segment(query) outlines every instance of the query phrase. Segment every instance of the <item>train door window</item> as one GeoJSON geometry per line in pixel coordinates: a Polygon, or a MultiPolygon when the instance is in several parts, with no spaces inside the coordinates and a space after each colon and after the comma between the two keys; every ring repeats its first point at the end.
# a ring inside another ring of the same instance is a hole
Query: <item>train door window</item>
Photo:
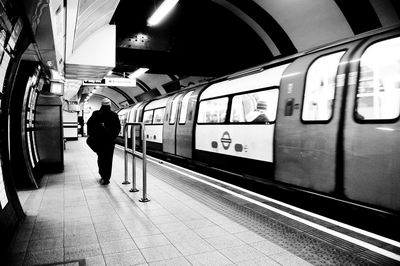
{"type": "Polygon", "coordinates": [[[230,118],[230,122],[235,123],[263,123],[274,122],[276,117],[276,113],[279,93],[278,89],[269,89],[271,90],[266,90],[243,94],[237,95],[233,97],[232,102],[232,109],[230,118]]]}
{"type": "Polygon", "coordinates": [[[154,112],[153,124],[163,124],[165,111],[165,108],[158,108],[160,109],[155,109],[154,112]]]}
{"type": "Polygon", "coordinates": [[[390,39],[376,43],[367,48],[360,60],[360,72],[357,93],[355,111],[355,119],[360,120],[382,120],[395,119],[399,116],[400,112],[400,37],[390,39]]]}
{"type": "Polygon", "coordinates": [[[143,122],[146,124],[152,124],[153,116],[153,110],[148,110],[144,112],[143,118],[143,122]]]}
{"type": "Polygon", "coordinates": [[[224,123],[225,121],[228,105],[228,97],[224,97],[222,98],[207,100],[205,100],[200,102],[198,118],[198,123],[224,123]]]}
{"type": "Polygon", "coordinates": [[[180,100],[182,98],[182,94],[179,94],[181,95],[176,96],[173,101],[171,111],[170,119],[169,123],[171,124],[173,124],[175,123],[178,109],[180,100]]]}
{"type": "Polygon", "coordinates": [[[302,114],[302,121],[327,121],[333,116],[333,107],[335,95],[335,82],[338,66],[341,58],[345,52],[343,51],[321,57],[314,62],[313,62],[307,73],[304,98],[302,114]]]}
{"type": "Polygon", "coordinates": [[[193,92],[194,91],[190,91],[183,97],[182,102],[180,114],[179,121],[180,124],[184,124],[186,123],[188,108],[189,99],[193,92]]]}

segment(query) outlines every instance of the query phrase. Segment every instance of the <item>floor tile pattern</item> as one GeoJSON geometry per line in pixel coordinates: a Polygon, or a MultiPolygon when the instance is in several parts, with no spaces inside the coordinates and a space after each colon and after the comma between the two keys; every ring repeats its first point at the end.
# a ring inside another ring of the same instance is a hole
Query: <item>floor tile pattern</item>
{"type": "MultiPolygon", "coordinates": [[[[124,176],[123,157],[121,152],[115,151],[112,181],[108,186],[103,186],[98,183],[96,156],[85,144],[85,138],[80,140],[67,142],[65,153],[65,169],[63,173],[45,175],[41,181],[40,189],[24,194],[24,208],[26,218],[19,228],[9,249],[9,256],[6,265],[172,265],[309,265],[326,260],[316,260],[320,253],[324,254],[326,247],[320,248],[309,239],[310,246],[305,248],[305,254],[315,254],[309,258],[292,248],[308,237],[289,230],[284,236],[277,232],[282,225],[278,222],[268,220],[256,212],[243,213],[243,208],[222,197],[216,201],[214,195],[205,191],[201,194],[202,185],[194,187],[186,182],[180,183],[164,173],[165,178],[155,177],[160,170],[150,173],[153,169],[149,167],[148,182],[150,202],[144,203],[138,201],[143,197],[141,193],[129,193],[129,185],[121,185],[124,176]],[[266,223],[274,229],[268,229],[266,223]],[[287,241],[294,242],[287,245],[287,241]]],[[[365,263],[365,261],[349,260],[352,265],[365,263]]],[[[343,255],[352,258],[338,250],[334,259],[343,255]]],[[[140,173],[137,187],[141,189],[140,173]]],[[[333,258],[326,258],[327,262],[333,258]]]]}

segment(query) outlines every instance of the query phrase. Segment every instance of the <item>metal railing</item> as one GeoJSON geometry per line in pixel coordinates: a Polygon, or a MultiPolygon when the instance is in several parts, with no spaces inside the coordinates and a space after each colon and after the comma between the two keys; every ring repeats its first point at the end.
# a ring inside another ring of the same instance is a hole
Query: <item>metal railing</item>
{"type": "Polygon", "coordinates": [[[144,123],[138,122],[132,123],[126,123],[124,126],[124,156],[125,178],[123,184],[131,184],[128,180],[128,154],[132,154],[132,189],[130,189],[130,192],[136,192],[140,191],[136,187],[136,169],[135,156],[142,159],[143,183],[143,194],[142,199],[138,200],[141,202],[147,202],[151,200],[147,198],[147,170],[146,147],[146,141],[144,131],[145,133],[145,127],[144,123]],[[140,128],[140,133],[142,141],[142,155],[136,153],[136,130],[135,130],[138,125],[140,128]],[[132,147],[131,152],[128,148],[128,126],[131,126],[131,131],[132,147]]]}

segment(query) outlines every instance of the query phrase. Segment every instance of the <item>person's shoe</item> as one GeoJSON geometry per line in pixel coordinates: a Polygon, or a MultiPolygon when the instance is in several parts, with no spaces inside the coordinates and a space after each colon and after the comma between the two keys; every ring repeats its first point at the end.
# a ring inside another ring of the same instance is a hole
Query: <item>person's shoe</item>
{"type": "Polygon", "coordinates": [[[108,180],[102,179],[100,181],[101,186],[102,185],[106,185],[110,183],[108,180]]]}

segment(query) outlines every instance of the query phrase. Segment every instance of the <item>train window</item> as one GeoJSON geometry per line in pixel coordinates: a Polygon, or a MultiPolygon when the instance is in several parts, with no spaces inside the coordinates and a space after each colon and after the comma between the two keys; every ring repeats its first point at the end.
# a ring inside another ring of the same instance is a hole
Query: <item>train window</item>
{"type": "Polygon", "coordinates": [[[207,100],[200,102],[198,118],[198,123],[224,123],[225,121],[227,111],[228,103],[228,97],[223,97],[225,98],[222,98],[207,100]]]}
{"type": "Polygon", "coordinates": [[[154,112],[153,124],[163,124],[165,111],[165,108],[158,108],[160,109],[155,109],[154,112]]]}
{"type": "Polygon", "coordinates": [[[177,96],[176,96],[173,101],[171,111],[170,119],[169,123],[172,124],[174,124],[176,120],[177,113],[179,105],[179,102],[182,96],[182,94],[181,94],[177,96]]]}
{"type": "Polygon", "coordinates": [[[319,58],[312,64],[307,73],[304,98],[302,116],[303,121],[327,121],[332,117],[335,94],[335,80],[339,62],[345,51],[342,51],[319,58]]]}
{"type": "Polygon", "coordinates": [[[180,114],[179,123],[182,124],[186,123],[187,115],[188,105],[190,96],[192,95],[193,91],[190,91],[183,97],[182,102],[180,114]]]}
{"type": "Polygon", "coordinates": [[[395,38],[379,42],[372,45],[365,51],[360,60],[360,72],[357,92],[355,112],[355,118],[359,120],[381,120],[394,119],[398,117],[400,113],[400,55],[398,51],[400,50],[400,37],[395,38]]]}
{"type": "Polygon", "coordinates": [[[148,110],[144,112],[143,118],[143,122],[146,124],[152,124],[153,116],[153,110],[148,110]]]}
{"type": "Polygon", "coordinates": [[[275,121],[276,116],[276,112],[278,100],[278,89],[270,89],[251,93],[243,94],[234,96],[232,102],[232,109],[230,118],[230,122],[235,123],[266,123],[275,121]]]}

